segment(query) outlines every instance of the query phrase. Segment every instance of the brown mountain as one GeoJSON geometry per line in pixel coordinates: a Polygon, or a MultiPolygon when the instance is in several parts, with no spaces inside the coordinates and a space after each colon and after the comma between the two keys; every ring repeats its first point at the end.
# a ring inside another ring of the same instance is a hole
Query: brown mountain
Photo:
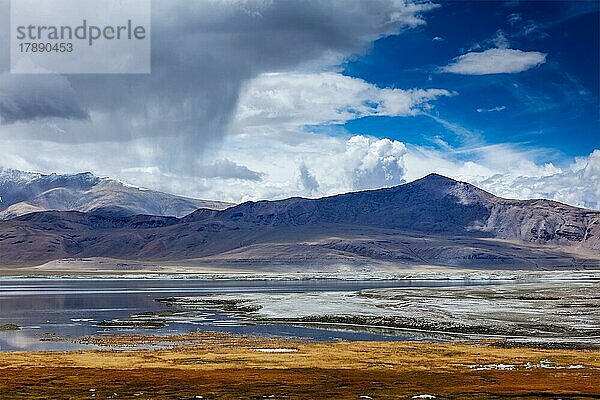
{"type": "Polygon", "coordinates": [[[220,211],[201,209],[181,219],[140,215],[127,217],[104,213],[54,212],[33,213],[0,223],[0,265],[34,265],[52,260],[75,257],[104,257],[133,260],[172,261],[250,266],[263,264],[324,266],[341,264],[355,266],[383,263],[418,264],[525,269],[595,267],[600,266],[600,212],[573,207],[546,200],[504,200],[469,184],[433,174],[414,182],[391,188],[351,193],[319,199],[294,198],[278,201],[249,202],[220,211]]]}

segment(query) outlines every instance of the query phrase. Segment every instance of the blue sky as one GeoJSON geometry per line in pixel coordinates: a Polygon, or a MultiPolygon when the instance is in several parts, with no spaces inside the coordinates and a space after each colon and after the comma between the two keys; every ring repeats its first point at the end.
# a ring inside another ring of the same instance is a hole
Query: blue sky
{"type": "MultiPolygon", "coordinates": [[[[367,55],[343,64],[343,73],[383,87],[410,88],[443,88],[457,92],[455,97],[439,99],[431,114],[479,136],[487,143],[514,143],[525,148],[546,149],[558,157],[583,156],[600,147],[600,115],[599,96],[600,62],[599,1],[549,2],[540,1],[516,2],[456,2],[445,2],[427,15],[427,25],[377,40],[367,55]],[[462,75],[439,72],[439,68],[458,56],[473,51],[480,51],[498,47],[546,53],[546,62],[523,72],[482,75],[462,75]]],[[[465,138],[428,116],[422,115],[413,118],[395,117],[367,117],[347,122],[344,127],[351,132],[371,134],[380,137],[388,137],[422,145],[435,145],[437,138],[457,147],[465,138]]]]}

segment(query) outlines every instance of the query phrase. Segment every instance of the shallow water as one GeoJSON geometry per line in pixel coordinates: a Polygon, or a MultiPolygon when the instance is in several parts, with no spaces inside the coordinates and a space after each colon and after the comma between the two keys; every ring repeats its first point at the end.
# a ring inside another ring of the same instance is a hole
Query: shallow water
{"type": "Polygon", "coordinates": [[[218,331],[254,335],[296,337],[319,341],[346,340],[399,340],[416,339],[420,337],[397,335],[389,331],[358,332],[335,329],[321,329],[273,324],[248,324],[244,318],[230,313],[212,310],[199,310],[197,317],[185,320],[169,321],[166,327],[158,329],[100,329],[95,325],[103,320],[126,319],[135,313],[165,310],[168,306],[154,301],[157,297],[234,293],[276,293],[338,291],[354,291],[371,288],[468,286],[490,284],[490,281],[456,280],[431,280],[353,281],[329,279],[325,280],[286,281],[266,280],[233,280],[179,279],[128,279],[4,278],[0,278],[0,324],[17,324],[23,328],[18,331],[0,332],[0,351],[31,350],[66,350],[95,348],[91,346],[61,341],[39,340],[56,337],[71,338],[102,333],[141,333],[167,335],[201,331],[218,331]]]}

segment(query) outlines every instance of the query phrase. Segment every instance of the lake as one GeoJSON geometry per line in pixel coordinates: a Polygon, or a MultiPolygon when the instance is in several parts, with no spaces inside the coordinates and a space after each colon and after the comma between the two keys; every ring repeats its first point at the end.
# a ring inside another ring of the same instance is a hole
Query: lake
{"type": "Polygon", "coordinates": [[[327,279],[295,280],[262,280],[157,278],[153,279],[127,278],[0,278],[0,324],[18,324],[22,330],[0,332],[0,351],[33,350],[69,350],[94,348],[94,346],[46,339],[61,338],[73,338],[104,333],[140,333],[168,335],[200,331],[217,331],[250,335],[296,337],[317,341],[350,340],[397,340],[418,339],[417,333],[408,337],[406,332],[397,334],[387,331],[345,331],[333,328],[315,328],[278,324],[253,324],[240,315],[214,310],[198,310],[198,317],[168,322],[167,326],[159,329],[146,329],[100,328],[96,325],[103,320],[126,319],[136,313],[166,310],[167,306],[154,300],[159,297],[176,296],[193,296],[232,293],[279,293],[351,291],[374,288],[415,287],[437,287],[483,285],[489,284],[494,281],[452,280],[368,280],[362,281],[327,279]]]}

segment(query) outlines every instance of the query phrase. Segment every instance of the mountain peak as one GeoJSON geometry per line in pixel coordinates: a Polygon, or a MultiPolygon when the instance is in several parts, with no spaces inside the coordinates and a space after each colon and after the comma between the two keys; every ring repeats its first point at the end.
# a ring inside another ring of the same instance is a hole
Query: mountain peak
{"type": "Polygon", "coordinates": [[[407,186],[430,192],[443,193],[445,194],[458,188],[464,186],[463,190],[473,186],[463,182],[457,181],[451,178],[436,173],[432,173],[405,185],[407,186]]]}
{"type": "Polygon", "coordinates": [[[429,182],[439,184],[456,183],[460,183],[460,182],[453,179],[440,174],[435,173],[431,173],[413,182],[429,182]]]}
{"type": "Polygon", "coordinates": [[[458,199],[461,204],[467,205],[468,204],[485,203],[496,197],[494,195],[483,190],[469,183],[460,181],[435,173],[431,173],[422,178],[412,182],[406,185],[416,188],[434,198],[441,198],[445,196],[450,195],[458,199]]]}

